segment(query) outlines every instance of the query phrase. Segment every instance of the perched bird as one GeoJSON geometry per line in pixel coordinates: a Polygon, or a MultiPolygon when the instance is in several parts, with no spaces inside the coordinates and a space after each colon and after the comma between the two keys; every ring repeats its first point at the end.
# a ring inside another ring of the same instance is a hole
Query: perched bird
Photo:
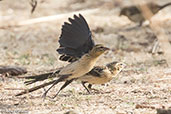
{"type": "Polygon", "coordinates": [[[87,74],[83,76],[78,78],[78,81],[79,79],[82,83],[82,84],[88,92],[89,93],[90,93],[89,89],[91,89],[93,83],[94,84],[104,84],[110,81],[115,77],[116,77],[119,72],[126,66],[123,62],[118,62],[114,61],[114,62],[109,63],[105,66],[104,67],[96,66],[88,73],[87,74]],[[88,86],[88,89],[85,85],[85,83],[86,83],[90,84],[88,86]]]}
{"type": "MultiPolygon", "coordinates": [[[[110,63],[109,63],[105,66],[95,66],[91,71],[80,77],[75,79],[71,80],[65,82],[64,85],[62,85],[58,92],[58,93],[68,85],[74,80],[76,80],[81,81],[81,82],[83,86],[87,91],[89,93],[91,92],[88,90],[91,90],[92,84],[104,84],[112,80],[125,66],[125,64],[121,62],[117,62],[115,61],[110,63]],[[88,89],[85,85],[85,83],[88,83],[88,89]]],[[[42,81],[49,78],[50,75],[51,77],[52,71],[51,73],[47,73],[35,76],[26,77],[33,80],[31,80],[24,82],[27,84],[31,84],[38,81],[42,81]]],[[[47,86],[55,82],[55,80],[53,80],[48,82],[47,82],[37,86],[29,89],[25,91],[18,94],[17,96],[22,95],[27,93],[32,92],[47,86]]],[[[51,78],[53,78],[52,76],[51,78]]]]}
{"type": "MultiPolygon", "coordinates": [[[[71,62],[71,63],[64,67],[60,69],[53,73],[48,73],[50,74],[49,77],[54,77],[58,78],[54,81],[52,85],[43,95],[45,97],[47,93],[53,86],[62,81],[70,81],[80,77],[81,76],[82,76],[88,72],[93,68],[96,63],[96,62],[100,55],[101,55],[108,50],[110,49],[106,47],[105,47],[101,44],[99,44],[95,45],[93,39],[92,41],[91,32],[86,21],[82,15],[80,13],[79,16],[74,15],[74,19],[69,18],[69,22],[71,23],[64,22],[64,24],[62,27],[62,32],[59,40],[60,46],[57,50],[58,53],[61,54],[60,60],[64,61],[68,61],[71,62]]],[[[37,76],[36,79],[38,79],[37,76]]],[[[18,93],[17,96],[19,95],[18,93]]]]}
{"type": "MultiPolygon", "coordinates": [[[[139,23],[140,27],[145,20],[146,20],[145,17],[144,17],[141,9],[140,6],[138,6],[132,5],[134,6],[130,6],[122,8],[120,12],[120,16],[123,15],[128,17],[131,21],[139,23]]],[[[151,2],[142,5],[146,5],[149,9],[153,15],[154,15],[164,8],[170,5],[171,5],[171,2],[161,6],[155,3],[151,2]]]]}

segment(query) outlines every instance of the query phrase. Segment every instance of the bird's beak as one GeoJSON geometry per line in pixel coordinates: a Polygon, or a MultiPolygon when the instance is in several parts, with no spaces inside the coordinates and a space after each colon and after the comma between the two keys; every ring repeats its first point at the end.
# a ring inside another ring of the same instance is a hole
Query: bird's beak
{"type": "Polygon", "coordinates": [[[126,66],[125,62],[124,64],[123,62],[123,68],[127,67],[126,66]]]}
{"type": "Polygon", "coordinates": [[[104,48],[105,51],[111,50],[109,48],[105,47],[104,48]]]}

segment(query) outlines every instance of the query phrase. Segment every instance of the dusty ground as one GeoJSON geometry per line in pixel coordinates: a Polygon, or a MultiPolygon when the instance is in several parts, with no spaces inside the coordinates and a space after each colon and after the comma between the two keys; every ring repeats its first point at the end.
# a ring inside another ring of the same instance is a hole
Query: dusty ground
{"type": "MultiPolygon", "coordinates": [[[[100,90],[102,93],[94,93],[90,95],[86,93],[86,92],[79,82],[74,82],[60,93],[61,94],[54,99],[47,98],[44,102],[41,97],[44,90],[42,89],[24,96],[16,97],[14,95],[22,90],[29,87],[23,84],[24,80],[15,78],[10,78],[2,76],[0,78],[0,113],[4,114],[9,113],[25,113],[36,114],[40,113],[43,114],[52,113],[61,114],[67,111],[72,110],[79,113],[92,114],[109,114],[113,113],[120,114],[152,114],[156,113],[156,108],[171,108],[171,69],[169,69],[163,55],[159,54],[152,55],[151,52],[152,47],[156,38],[150,28],[145,25],[140,28],[129,30],[126,29],[135,26],[135,24],[130,22],[126,17],[119,17],[118,15],[121,6],[129,5],[133,2],[129,0],[125,1],[119,0],[112,1],[98,0],[51,0],[47,1],[43,0],[39,0],[38,6],[32,16],[30,13],[31,8],[27,0],[22,0],[5,0],[0,2],[0,26],[18,21],[18,22],[29,19],[34,18],[52,15],[65,14],[76,11],[99,8],[99,9],[92,13],[82,13],[88,22],[90,27],[93,32],[93,37],[96,42],[105,44],[113,50],[100,58],[98,65],[104,65],[109,62],[114,61],[124,61],[128,66],[114,79],[105,86],[95,85],[93,87],[100,90]]],[[[67,21],[67,17],[73,17],[69,14],[62,18],[48,22],[33,24],[25,26],[0,29],[0,65],[15,65],[22,66],[28,69],[28,75],[42,73],[66,65],[66,63],[58,60],[59,55],[55,51],[58,46],[58,38],[60,34],[61,25],[62,25],[64,21],[67,21]]],[[[157,13],[157,18],[171,18],[171,6],[157,13]]],[[[171,20],[168,20],[163,23],[167,35],[171,36],[171,20]]],[[[49,92],[48,96],[55,95],[56,92],[62,84],[60,84],[49,92]]],[[[171,0],[157,0],[157,3],[163,4],[168,2],[171,0]]],[[[40,84],[38,83],[32,86],[40,84]]]]}

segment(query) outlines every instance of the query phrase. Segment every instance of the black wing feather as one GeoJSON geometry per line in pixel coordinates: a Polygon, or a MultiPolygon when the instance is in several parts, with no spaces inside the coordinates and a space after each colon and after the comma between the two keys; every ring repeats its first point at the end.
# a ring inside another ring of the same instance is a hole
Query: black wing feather
{"type": "Polygon", "coordinates": [[[88,73],[86,74],[88,75],[92,75],[98,77],[102,76],[101,75],[101,74],[105,68],[103,67],[95,66],[97,67],[95,67],[88,73]]]}
{"type": "Polygon", "coordinates": [[[131,7],[127,9],[129,9],[131,14],[129,15],[134,15],[142,13],[140,9],[138,7],[134,6],[131,7]]]}
{"type": "Polygon", "coordinates": [[[66,22],[64,22],[64,25],[62,27],[62,32],[59,40],[60,46],[57,50],[58,53],[63,55],[59,58],[61,59],[59,60],[68,61],[69,57],[74,58],[68,62],[72,62],[76,60],[86,53],[88,53],[92,48],[95,45],[93,39],[92,41],[92,37],[91,32],[87,23],[83,16],[80,13],[79,16],[74,15],[74,18],[72,19],[70,18],[68,19],[70,23],[66,22]],[[65,56],[66,54],[66,58],[65,56]]]}

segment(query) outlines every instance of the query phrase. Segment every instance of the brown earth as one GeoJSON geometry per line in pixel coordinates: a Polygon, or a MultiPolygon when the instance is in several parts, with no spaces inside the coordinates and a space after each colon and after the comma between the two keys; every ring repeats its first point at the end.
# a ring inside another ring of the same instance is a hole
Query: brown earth
{"type": "MultiPolygon", "coordinates": [[[[156,37],[152,31],[148,26],[148,21],[142,26],[144,27],[129,30],[129,28],[133,27],[137,24],[132,23],[125,17],[119,17],[118,15],[121,7],[133,4],[130,0],[125,1],[119,0],[60,0],[38,0],[38,5],[34,13],[30,14],[31,7],[28,1],[24,0],[4,0],[0,2],[0,26],[6,26],[12,23],[20,22],[29,19],[53,15],[66,14],[62,17],[51,21],[17,27],[8,27],[0,29],[0,65],[8,66],[9,65],[21,66],[27,68],[29,72],[25,75],[30,75],[47,72],[49,71],[66,65],[66,62],[62,62],[58,59],[59,55],[56,51],[59,45],[58,40],[60,33],[61,26],[68,17],[72,17],[72,12],[83,10],[83,14],[89,24],[92,31],[95,42],[104,44],[112,49],[111,51],[100,58],[97,65],[104,65],[109,62],[114,61],[124,61],[127,65],[125,69],[114,79],[106,85],[94,85],[93,87],[101,91],[100,93],[87,94],[86,90],[81,86],[80,82],[74,82],[60,93],[61,94],[54,99],[48,98],[54,95],[60,87],[55,87],[49,92],[48,97],[45,101],[41,97],[45,89],[42,89],[32,93],[18,97],[14,95],[26,88],[32,87],[23,84],[24,79],[10,78],[0,74],[0,113],[5,114],[10,112],[14,113],[47,114],[61,114],[67,111],[72,110],[78,113],[93,114],[150,114],[155,114],[157,108],[171,108],[171,69],[167,67],[167,63],[162,53],[157,52],[156,54],[152,55],[151,51],[156,39],[156,37]]],[[[171,36],[171,12],[171,7],[168,7],[159,12],[154,18],[166,20],[162,22],[167,35],[171,36]]],[[[157,3],[162,4],[169,2],[171,0],[157,0],[157,3]]],[[[40,82],[31,86],[35,86],[41,83],[40,82]]],[[[62,83],[57,85],[62,86],[62,83]]]]}

